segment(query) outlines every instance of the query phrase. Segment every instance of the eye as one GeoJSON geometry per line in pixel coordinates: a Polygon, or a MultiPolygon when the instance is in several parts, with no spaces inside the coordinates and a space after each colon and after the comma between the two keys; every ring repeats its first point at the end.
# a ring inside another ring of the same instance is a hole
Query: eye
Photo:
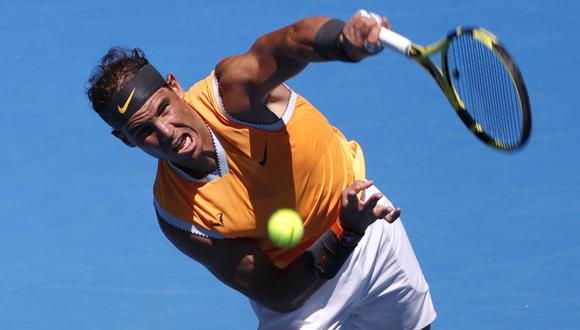
{"type": "Polygon", "coordinates": [[[153,133],[153,129],[151,125],[145,124],[144,124],[135,132],[135,136],[140,140],[144,140],[150,135],[153,133]]]}
{"type": "Polygon", "coordinates": [[[169,106],[169,102],[166,98],[158,107],[157,116],[161,116],[165,114],[166,114],[167,110],[169,106]]]}

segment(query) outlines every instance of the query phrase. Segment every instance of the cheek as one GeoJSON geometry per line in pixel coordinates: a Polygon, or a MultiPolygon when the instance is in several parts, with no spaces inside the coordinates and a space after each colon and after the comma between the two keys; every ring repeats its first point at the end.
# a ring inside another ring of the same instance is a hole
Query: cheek
{"type": "Polygon", "coordinates": [[[140,143],[139,142],[138,147],[147,153],[153,156],[159,156],[161,152],[159,144],[157,138],[154,133],[150,135],[144,140],[140,143]]]}
{"type": "Polygon", "coordinates": [[[157,138],[155,134],[151,133],[143,140],[142,144],[145,146],[157,146],[158,144],[157,138]]]}
{"type": "Polygon", "coordinates": [[[181,105],[179,109],[174,113],[174,117],[179,119],[181,121],[190,122],[188,123],[196,122],[197,120],[196,115],[195,117],[194,111],[190,106],[185,103],[181,105]]]}
{"type": "Polygon", "coordinates": [[[162,159],[164,157],[159,149],[141,147],[142,152],[143,151],[154,158],[158,159],[162,159]]]}

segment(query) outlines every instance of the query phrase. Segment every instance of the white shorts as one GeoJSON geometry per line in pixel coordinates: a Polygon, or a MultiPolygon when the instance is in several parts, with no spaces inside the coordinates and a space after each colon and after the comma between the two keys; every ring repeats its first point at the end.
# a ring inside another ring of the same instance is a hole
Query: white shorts
{"type": "MultiPolygon", "coordinates": [[[[259,320],[259,329],[415,329],[421,329],[432,323],[436,316],[429,290],[402,223],[400,219],[391,224],[379,220],[368,227],[362,239],[336,276],[327,282],[300,308],[290,313],[277,313],[251,301],[252,306],[259,320]]],[[[367,190],[365,195],[369,196],[378,191],[373,185],[367,190]]],[[[390,201],[384,197],[378,202],[383,205],[391,205],[390,201]]]]}

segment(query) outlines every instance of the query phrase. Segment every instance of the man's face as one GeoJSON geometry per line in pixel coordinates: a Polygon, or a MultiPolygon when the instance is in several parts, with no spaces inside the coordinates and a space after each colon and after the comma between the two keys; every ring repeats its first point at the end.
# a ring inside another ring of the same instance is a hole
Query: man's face
{"type": "Polygon", "coordinates": [[[120,131],[128,141],[154,157],[175,163],[177,165],[187,168],[193,168],[203,152],[204,143],[207,144],[207,127],[199,115],[182,99],[183,91],[174,79],[170,77],[169,88],[161,88],[152,95],[147,101],[128,121],[120,131]]]}

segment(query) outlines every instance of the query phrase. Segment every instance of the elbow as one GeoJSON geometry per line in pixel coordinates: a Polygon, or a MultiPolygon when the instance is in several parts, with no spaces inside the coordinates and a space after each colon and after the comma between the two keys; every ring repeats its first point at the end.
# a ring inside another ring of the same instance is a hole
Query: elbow
{"type": "Polygon", "coordinates": [[[254,301],[271,310],[280,313],[289,313],[301,308],[312,294],[312,293],[307,290],[300,292],[294,288],[287,286],[279,285],[282,283],[271,283],[274,285],[266,285],[262,287],[261,294],[253,297],[254,301]]]}

